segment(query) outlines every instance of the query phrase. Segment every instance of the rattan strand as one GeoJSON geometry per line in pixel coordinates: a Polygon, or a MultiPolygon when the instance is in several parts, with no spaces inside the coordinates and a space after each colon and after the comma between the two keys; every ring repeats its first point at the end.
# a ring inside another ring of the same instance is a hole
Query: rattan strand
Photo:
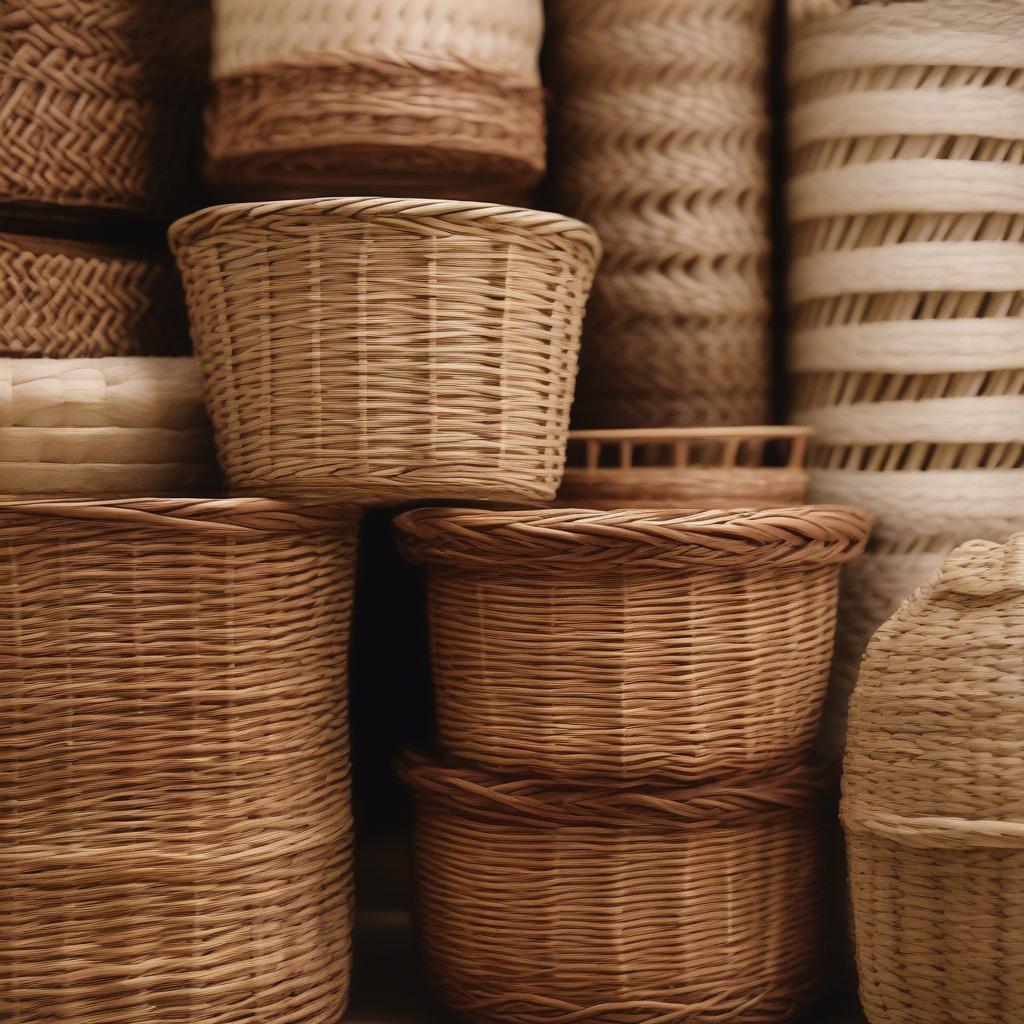
{"type": "Polygon", "coordinates": [[[595,234],[581,223],[547,213],[479,204],[422,200],[334,199],[220,207],[198,213],[172,227],[171,238],[185,281],[193,332],[222,463],[232,489],[267,493],[322,494],[364,502],[440,498],[551,501],[560,480],[583,310],[599,251],[595,234]]]}
{"type": "Polygon", "coordinates": [[[574,423],[584,428],[714,425],[764,422],[770,417],[768,312],[767,133],[765,77],[771,4],[765,0],[642,0],[625,5],[613,0],[559,0],[551,5],[553,74],[556,95],[554,187],[562,208],[594,224],[607,248],[589,316],[574,423]]]}
{"type": "Polygon", "coordinates": [[[1024,722],[1020,696],[1024,675],[1024,532],[1004,545],[974,540],[952,553],[935,576],[877,632],[865,659],[852,703],[842,813],[847,836],[862,1001],[871,1024],[932,1024],[939,1020],[983,1020],[998,1024],[1016,1024],[1024,1014],[1024,975],[1019,954],[1024,946],[1024,924],[1019,911],[1024,892],[1024,817],[1020,737],[1024,722]]]}
{"type": "Polygon", "coordinates": [[[474,1022],[556,1024],[584,1021],[617,1024],[656,1021],[666,1024],[732,1024],[789,1020],[813,1002],[823,982],[823,841],[820,811],[827,790],[821,774],[804,768],[768,781],[686,790],[644,786],[570,791],[536,780],[491,778],[475,770],[413,761],[403,772],[417,794],[417,903],[421,941],[430,981],[449,1009],[474,1022]]]}
{"type": "Polygon", "coordinates": [[[177,1024],[185,1020],[238,1024],[336,1024],[347,998],[352,900],[345,665],[355,531],[351,514],[260,499],[92,501],[8,499],[0,502],[0,529],[5,555],[0,571],[0,721],[0,863],[6,912],[0,918],[0,969],[8,1018],[18,1023],[177,1024]]]}
{"type": "Polygon", "coordinates": [[[632,779],[695,780],[766,771],[799,762],[808,752],[818,726],[831,654],[839,564],[858,555],[865,541],[869,520],[853,509],[799,507],[764,511],[713,512],[540,510],[521,512],[421,508],[395,521],[405,556],[428,566],[429,611],[439,736],[446,751],[493,770],[529,772],[560,780],[632,779]]]}

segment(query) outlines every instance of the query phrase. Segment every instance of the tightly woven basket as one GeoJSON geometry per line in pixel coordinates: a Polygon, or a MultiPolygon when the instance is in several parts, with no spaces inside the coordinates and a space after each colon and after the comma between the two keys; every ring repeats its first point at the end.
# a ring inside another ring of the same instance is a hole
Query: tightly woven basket
{"type": "Polygon", "coordinates": [[[171,263],[150,255],[99,244],[0,232],[0,356],[85,357],[180,354],[188,351],[188,335],[179,285],[171,263]]]}
{"type": "Polygon", "coordinates": [[[653,430],[615,430],[569,431],[566,468],[557,501],[563,506],[605,509],[632,507],[675,508],[779,507],[800,503],[805,499],[808,477],[804,465],[808,429],[799,427],[742,427],[734,428],[664,428],[653,430]]]}
{"type": "Polygon", "coordinates": [[[361,502],[439,498],[552,501],[561,476],[583,310],[600,250],[595,234],[585,225],[553,214],[481,204],[424,200],[327,199],[212,208],[177,222],[170,236],[184,278],[194,339],[222,463],[231,486],[238,491],[325,495],[361,502]]]}
{"type": "Polygon", "coordinates": [[[486,768],[568,780],[653,779],[694,781],[773,771],[806,758],[819,724],[833,642],[839,564],[854,558],[864,546],[870,520],[855,509],[796,506],[784,509],[727,512],[534,510],[522,512],[429,508],[404,513],[396,522],[404,555],[429,567],[429,609],[439,736],[444,750],[486,768]]]}
{"type": "Polygon", "coordinates": [[[352,890],[345,662],[356,524],[324,510],[259,499],[90,501],[0,500],[2,639],[0,646],[0,870],[6,910],[0,918],[0,969],[6,1018],[18,1023],[177,1024],[186,1020],[244,1024],[336,1024],[347,1000],[352,890]]]}
{"type": "Polygon", "coordinates": [[[607,248],[587,323],[574,421],[581,428],[606,428],[754,424],[770,420],[769,316],[768,133],[766,78],[771,0],[555,0],[550,4],[552,73],[555,87],[553,183],[560,208],[593,224],[607,248]]]}
{"type": "Polygon", "coordinates": [[[208,175],[217,183],[265,191],[268,199],[296,193],[423,195],[500,201],[537,183],[545,167],[544,106],[538,64],[543,28],[542,0],[495,3],[491,0],[290,0],[215,0],[214,93],[208,113],[208,175]]]}
{"type": "Polygon", "coordinates": [[[5,145],[0,159],[0,210],[57,219],[91,217],[101,210],[157,217],[176,215],[191,199],[199,180],[199,137],[208,58],[209,13],[207,0],[6,0],[0,10],[0,35],[4,40],[4,73],[0,82],[0,120],[5,145]]]}
{"type": "Polygon", "coordinates": [[[0,359],[0,494],[28,494],[181,495],[207,492],[217,487],[218,475],[210,428],[203,406],[199,371],[192,358],[114,357],[103,359],[0,359]]]}
{"type": "Polygon", "coordinates": [[[789,1021],[814,1002],[824,978],[823,805],[829,788],[819,772],[804,767],[771,779],[696,788],[561,788],[548,782],[490,777],[473,769],[410,760],[403,773],[418,797],[415,836],[419,930],[429,979],[445,1005],[465,1019],[482,1024],[587,1022],[618,1024],[653,1021],[731,1024],[789,1021]]]}
{"type": "Polygon", "coordinates": [[[955,550],[936,575],[879,630],[869,648],[852,703],[842,811],[849,856],[862,1001],[871,1024],[933,1024],[941,1020],[1015,1024],[1024,1018],[1024,919],[1019,912],[1024,896],[1024,776],[1020,739],[1024,725],[1024,536],[1021,532],[1005,545],[975,540],[955,550]]]}

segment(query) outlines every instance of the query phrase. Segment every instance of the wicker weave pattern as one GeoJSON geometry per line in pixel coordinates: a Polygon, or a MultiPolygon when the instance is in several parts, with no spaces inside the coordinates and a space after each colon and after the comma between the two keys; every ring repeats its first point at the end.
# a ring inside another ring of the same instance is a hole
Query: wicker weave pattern
{"type": "Polygon", "coordinates": [[[457,494],[461,498],[551,500],[560,480],[582,314],[599,250],[594,233],[578,222],[540,212],[457,202],[346,199],[214,208],[177,223],[171,237],[184,276],[193,332],[222,463],[233,489],[327,494],[361,501],[422,499],[457,494]]]}
{"type": "Polygon", "coordinates": [[[0,684],[0,865],[8,911],[0,921],[0,965],[8,1014],[18,1024],[49,1024],[58,1019],[90,1024],[175,1024],[186,1019],[245,1024],[335,1024],[347,998],[351,888],[345,659],[355,527],[322,511],[263,500],[139,500],[123,502],[10,500],[0,503],[0,531],[6,556],[0,569],[0,684]]]}
{"type": "Polygon", "coordinates": [[[758,513],[598,512],[562,511],[514,512],[426,509],[404,514],[397,521],[405,554],[428,565],[431,633],[440,741],[447,751],[490,769],[534,772],[553,779],[642,779],[695,780],[766,771],[795,763],[807,754],[818,726],[832,646],[838,565],[858,553],[866,538],[867,520],[851,509],[795,508],[758,513]]]}

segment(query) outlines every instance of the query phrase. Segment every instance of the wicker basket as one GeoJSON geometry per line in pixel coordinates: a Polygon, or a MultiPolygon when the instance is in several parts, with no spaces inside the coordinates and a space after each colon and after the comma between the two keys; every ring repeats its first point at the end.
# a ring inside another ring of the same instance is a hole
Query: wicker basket
{"type": "Polygon", "coordinates": [[[172,265],[154,256],[98,244],[0,232],[0,356],[86,357],[177,354],[188,351],[188,335],[180,289],[172,265]]]}
{"type": "Polygon", "coordinates": [[[955,550],[939,571],[876,635],[870,646],[852,702],[842,811],[849,854],[862,999],[871,1024],[934,1024],[939,1020],[1015,1024],[1024,1019],[1024,917],[1024,832],[1021,692],[1024,681],[1024,532],[1004,546],[975,540],[955,550]]]}
{"type": "Polygon", "coordinates": [[[208,174],[216,183],[263,190],[265,199],[300,193],[422,195],[500,201],[537,183],[545,166],[544,109],[538,63],[543,27],[542,0],[495,3],[491,0],[290,0],[214,0],[216,23],[214,43],[214,95],[208,117],[208,174]]]}
{"type": "Polygon", "coordinates": [[[800,507],[765,511],[712,512],[539,510],[520,512],[433,508],[408,511],[395,521],[406,556],[429,567],[429,603],[439,735],[445,750],[484,767],[568,780],[655,779],[692,781],[771,771],[799,762],[807,755],[819,722],[833,640],[839,564],[856,556],[865,544],[869,519],[853,509],[800,507]]]}
{"type": "Polygon", "coordinates": [[[336,1024],[347,998],[352,900],[345,665],[355,526],[325,510],[259,499],[91,501],[10,499],[0,502],[2,630],[0,649],[0,875],[4,880],[5,913],[0,918],[0,963],[5,1005],[18,1023],[177,1024],[185,1020],[246,1024],[336,1024]]]}
{"type": "Polygon", "coordinates": [[[103,211],[162,217],[178,213],[191,199],[199,180],[199,132],[208,57],[209,14],[207,0],[6,0],[0,10],[0,35],[5,39],[5,64],[0,93],[0,119],[5,144],[0,162],[0,211],[32,216],[90,218],[103,211]]]}
{"type": "Polygon", "coordinates": [[[601,1024],[671,1021],[765,1024],[792,1019],[816,999],[824,979],[823,816],[827,787],[821,775],[805,767],[767,781],[694,788],[569,789],[534,780],[487,777],[479,771],[412,760],[403,772],[417,795],[416,864],[419,927],[428,976],[446,1006],[474,1024],[590,1022],[601,1024]]]}
{"type": "Polygon", "coordinates": [[[202,493],[216,489],[219,480],[210,429],[202,403],[200,376],[192,358],[114,357],[103,359],[0,359],[0,494],[51,494],[158,495],[202,493]]]}
{"type": "Polygon", "coordinates": [[[740,427],[731,429],[709,428],[665,428],[650,431],[636,430],[574,431],[569,434],[566,469],[558,495],[559,505],[604,509],[632,507],[671,508],[780,507],[804,501],[808,477],[803,465],[809,429],[798,427],[740,427]]]}
{"type": "Polygon", "coordinates": [[[580,427],[609,429],[762,423],[770,418],[768,259],[769,255],[766,67],[771,0],[630,0],[553,0],[551,50],[556,98],[554,184],[560,208],[592,223],[607,249],[588,318],[574,421],[580,427]]]}
{"type": "Polygon", "coordinates": [[[551,501],[560,481],[583,309],[600,249],[594,233],[584,225],[552,214],[479,204],[422,200],[334,199],[213,208],[174,225],[170,236],[185,280],[193,332],[222,463],[234,490],[328,495],[363,502],[439,498],[551,501]]]}

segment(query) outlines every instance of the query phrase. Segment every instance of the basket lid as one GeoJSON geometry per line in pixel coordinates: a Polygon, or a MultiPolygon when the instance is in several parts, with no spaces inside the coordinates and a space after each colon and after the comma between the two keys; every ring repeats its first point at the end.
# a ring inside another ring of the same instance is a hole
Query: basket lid
{"type": "Polygon", "coordinates": [[[1018,533],[1006,544],[972,540],[953,551],[935,574],[878,630],[868,648],[851,704],[844,781],[843,818],[848,830],[874,832],[914,846],[1024,846],[1024,758],[1020,739],[1024,733],[1024,533],[1018,533]]]}
{"type": "Polygon", "coordinates": [[[395,519],[402,549],[410,561],[475,568],[513,564],[554,567],[586,564],[587,568],[624,566],[669,569],[691,566],[719,566],[732,569],[774,565],[784,566],[837,564],[853,559],[864,549],[872,518],[858,509],[834,506],[798,506],[790,508],[698,511],[642,509],[611,510],[547,509],[507,511],[461,508],[420,508],[404,514],[395,519]]]}

